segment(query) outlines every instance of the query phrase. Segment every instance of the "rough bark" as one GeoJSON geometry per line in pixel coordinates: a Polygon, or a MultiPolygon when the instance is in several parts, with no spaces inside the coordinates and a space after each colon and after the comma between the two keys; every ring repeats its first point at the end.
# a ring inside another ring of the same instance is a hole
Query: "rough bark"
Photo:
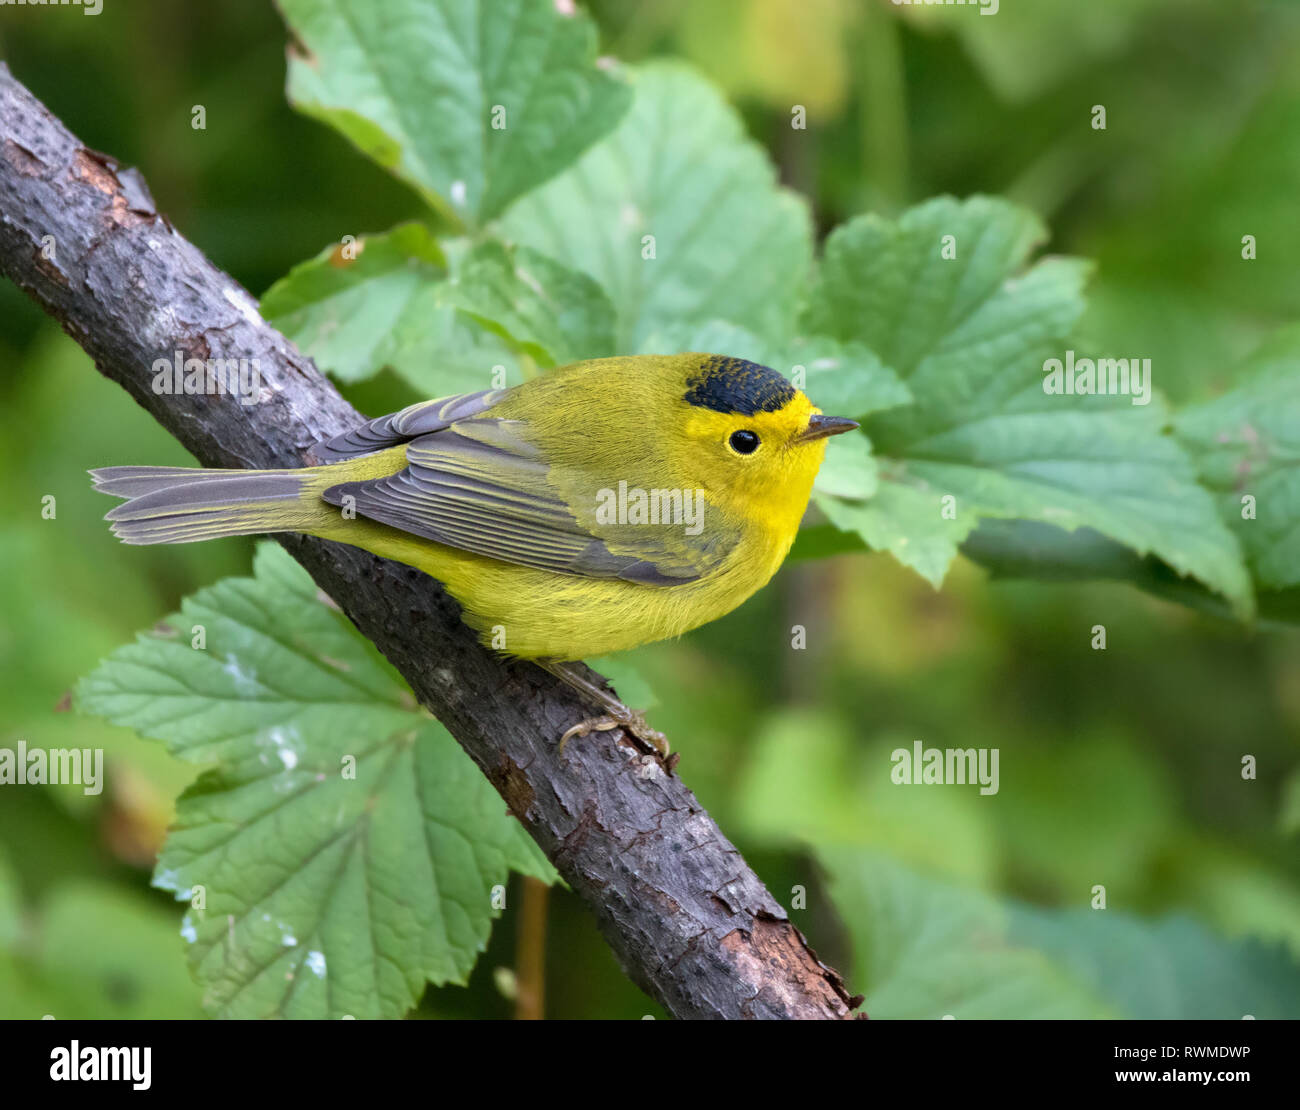
{"type": "MultiPolygon", "coordinates": [[[[410,568],[343,545],[294,535],[280,541],[403,675],[419,698],[465,748],[578,895],[590,906],[626,972],[673,1015],[685,1018],[839,1018],[853,1009],[839,975],[821,963],[782,909],[680,779],[618,732],[573,742],[558,756],[555,743],[564,730],[593,712],[557,680],[529,663],[506,664],[482,647],[459,619],[457,606],[433,580],[410,568]]],[[[356,425],[362,419],[304,355],[259,316],[254,298],[212,264],[158,213],[141,176],[87,149],[0,64],[0,267],[90,354],[101,372],[122,386],[206,466],[298,467],[312,442],[356,425]],[[259,403],[243,406],[232,396],[167,396],[151,391],[153,361],[179,351],[187,358],[258,359],[262,386],[259,403]]]]}

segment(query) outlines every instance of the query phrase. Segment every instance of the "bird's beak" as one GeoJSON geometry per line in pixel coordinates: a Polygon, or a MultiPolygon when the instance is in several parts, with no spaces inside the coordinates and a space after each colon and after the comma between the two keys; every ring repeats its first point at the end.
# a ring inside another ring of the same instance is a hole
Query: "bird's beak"
{"type": "Polygon", "coordinates": [[[796,438],[796,442],[805,443],[821,439],[853,430],[860,426],[858,422],[849,419],[816,414],[811,417],[808,428],[796,438]]]}

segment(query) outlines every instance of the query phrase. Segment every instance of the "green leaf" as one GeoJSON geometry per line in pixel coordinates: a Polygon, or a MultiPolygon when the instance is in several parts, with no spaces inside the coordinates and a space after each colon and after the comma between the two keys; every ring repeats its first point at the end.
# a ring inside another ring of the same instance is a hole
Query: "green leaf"
{"type": "Polygon", "coordinates": [[[657,62],[634,72],[634,105],[619,127],[568,171],[516,203],[502,220],[506,235],[594,278],[611,297],[618,314],[616,345],[621,352],[645,351],[645,340],[657,330],[686,321],[726,320],[772,340],[790,337],[811,257],[811,225],[804,201],[776,185],[775,172],[762,150],[745,135],[741,119],[706,81],[683,66],[657,62]]]}
{"type": "Polygon", "coordinates": [[[446,272],[447,262],[440,247],[424,226],[412,223],[350,243],[328,247],[314,258],[297,265],[263,295],[261,306],[264,316],[318,362],[319,367],[343,381],[353,381],[373,375],[385,367],[404,369],[413,349],[431,346],[438,329],[435,291],[446,272]]]}
{"type": "Polygon", "coordinates": [[[872,498],[878,490],[877,467],[868,438],[859,432],[851,432],[834,437],[828,441],[826,455],[816,477],[814,491],[838,499],[849,501],[862,501],[872,498]]]}
{"type": "Polygon", "coordinates": [[[1176,916],[1150,922],[1115,909],[1043,910],[994,897],[917,874],[876,853],[842,847],[818,849],[818,857],[828,871],[831,895],[850,933],[855,963],[854,982],[866,991],[865,1009],[873,1018],[1074,1018],[1107,1017],[1190,1019],[1295,1018],[1300,997],[1300,969],[1279,946],[1267,947],[1255,941],[1226,941],[1192,920],[1176,916]]]}
{"type": "MultiPolygon", "coordinates": [[[[1046,232],[1032,215],[1000,200],[940,198],[908,211],[896,223],[871,216],[856,219],[830,236],[819,283],[810,302],[806,327],[867,346],[904,380],[915,404],[866,421],[877,455],[893,460],[884,470],[934,499],[949,493],[956,499],[957,521],[943,522],[949,558],[975,516],[1038,520],[1070,530],[1088,526],[1144,554],[1153,553],[1182,574],[1197,578],[1230,599],[1239,613],[1249,613],[1252,594],[1237,542],[1222,523],[1183,450],[1162,431],[1164,420],[1159,404],[1133,404],[1141,397],[1049,394],[1045,391],[1044,362],[1067,355],[1068,336],[1083,306],[1082,287],[1087,267],[1077,260],[1046,258],[1026,268],[1031,250],[1046,232]]],[[[879,510],[882,517],[900,508],[909,513],[890,530],[904,538],[917,518],[914,492],[879,510]]],[[[925,534],[931,570],[942,557],[945,545],[929,528],[925,534]]]]}
{"type": "MultiPolygon", "coordinates": [[[[1105,580],[1131,584],[1150,594],[1227,620],[1234,616],[1230,603],[1197,581],[1183,577],[1155,556],[1141,556],[1129,548],[1086,527],[1071,532],[1036,521],[983,519],[961,546],[962,553],[1000,579],[1018,578],[1060,582],[1105,580]]],[[[1258,615],[1263,618],[1271,607],[1269,594],[1261,593],[1257,597],[1258,615]]]]}
{"type": "Polygon", "coordinates": [[[425,396],[440,396],[522,382],[517,358],[507,342],[447,303],[448,271],[466,251],[459,241],[439,245],[421,224],[407,224],[381,235],[370,236],[346,245],[352,257],[346,257],[341,247],[328,248],[315,257],[296,266],[264,295],[261,308],[265,317],[334,377],[348,382],[366,379],[389,367],[425,396]]]}
{"type": "Polygon", "coordinates": [[[1094,994],[1041,953],[1008,939],[1008,911],[991,896],[924,877],[878,854],[856,848],[819,848],[817,856],[829,874],[829,892],[850,935],[855,969],[850,981],[867,995],[863,1009],[873,1018],[1041,1019],[1118,1017],[1094,994]]]}
{"type": "Polygon", "coordinates": [[[1006,935],[1011,943],[1033,946],[1081,982],[1091,984],[1104,1001],[1125,1017],[1136,1019],[1201,1019],[1240,1020],[1247,1014],[1259,1019],[1295,1019],[1300,1013],[1300,968],[1280,944],[1267,945],[1255,940],[1224,940],[1191,918],[1177,914],[1151,921],[1113,910],[1076,909],[1049,911],[1026,906],[1012,906],[1006,935]]]}
{"type": "Polygon", "coordinates": [[[417,1001],[425,983],[464,982],[487,939],[493,915],[491,888],[506,881],[510,868],[550,879],[551,869],[471,761],[440,726],[421,711],[392,670],[280,548],[266,544],[258,550],[254,577],[225,580],[190,597],[167,623],[180,632],[172,639],[146,635],[118,650],[77,686],[78,707],[166,742],[173,755],[213,764],[179,799],[174,829],[160,858],[154,884],[189,902],[193,888],[203,887],[205,905],[188,911],[182,932],[191,942],[190,958],[211,1013],[237,1017],[397,1017],[417,1001]],[[206,645],[190,647],[201,627],[206,645]]]}
{"type": "Polygon", "coordinates": [[[442,300],[474,316],[482,325],[520,346],[545,367],[586,359],[616,355],[614,336],[614,310],[605,294],[591,278],[566,267],[528,247],[508,248],[494,241],[485,241],[474,247],[457,267],[457,275],[444,291],[442,300]]]}
{"type": "Polygon", "coordinates": [[[596,66],[596,30],[585,16],[563,14],[548,0],[282,0],[278,4],[300,48],[289,51],[288,98],[299,109],[334,126],[370,157],[421,192],[429,202],[472,226],[494,217],[513,200],[570,165],[584,149],[611,129],[625,112],[631,96],[622,82],[596,66]]]}
{"type": "MultiPolygon", "coordinates": [[[[1047,273],[1035,276],[1032,299],[1025,297],[1024,278],[1009,283],[1046,232],[1033,214],[995,198],[976,197],[964,202],[943,196],[908,210],[895,221],[872,215],[860,216],[837,228],[827,240],[822,267],[805,315],[810,330],[864,343],[904,378],[926,407],[951,382],[944,379],[952,366],[928,361],[945,355],[950,362],[973,353],[972,348],[1002,344],[997,354],[1020,355],[1032,338],[1054,340],[1067,330],[1082,308],[1080,289],[1086,264],[1073,260],[1050,260],[1047,273]],[[944,236],[952,236],[948,251],[956,257],[944,258],[944,236]]],[[[962,382],[950,405],[969,400],[985,385],[997,384],[998,367],[986,364],[973,367],[979,379],[962,382]]],[[[1041,386],[1041,373],[1036,373],[1031,384],[1041,386]]]]}
{"type": "Polygon", "coordinates": [[[1300,584],[1300,325],[1281,330],[1257,351],[1233,378],[1245,382],[1222,397],[1187,409],[1176,417],[1176,433],[1196,459],[1203,481],[1217,492],[1221,512],[1239,538],[1255,574],[1264,585],[1282,588],[1300,584]]]}
{"type": "Polygon", "coordinates": [[[796,373],[799,367],[805,368],[803,390],[825,414],[860,420],[869,414],[907,404],[912,400],[911,393],[894,372],[883,364],[872,351],[854,342],[841,343],[822,336],[798,337],[784,348],[784,365],[790,365],[796,373]]]}
{"type": "Polygon", "coordinates": [[[974,514],[959,503],[951,512],[946,511],[942,494],[928,487],[909,484],[887,478],[878,484],[875,495],[863,503],[829,495],[832,491],[814,489],[814,501],[830,522],[842,531],[855,533],[872,549],[889,552],[902,563],[914,570],[936,587],[940,586],[959,547],[976,523],[974,514]]]}

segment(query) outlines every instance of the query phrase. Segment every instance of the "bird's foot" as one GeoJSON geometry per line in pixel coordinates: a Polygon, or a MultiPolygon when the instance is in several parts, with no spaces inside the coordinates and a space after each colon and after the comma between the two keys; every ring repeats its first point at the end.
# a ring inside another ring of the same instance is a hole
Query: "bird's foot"
{"type": "Polygon", "coordinates": [[[593,732],[620,729],[656,752],[666,760],[670,758],[670,747],[665,735],[649,726],[643,712],[631,710],[620,704],[621,711],[583,720],[566,731],[560,740],[559,749],[561,753],[570,739],[586,736],[593,732]]]}
{"type": "Polygon", "coordinates": [[[584,695],[589,701],[605,710],[603,715],[583,720],[565,732],[559,743],[560,753],[569,739],[588,735],[593,732],[621,729],[645,748],[659,754],[670,773],[678,761],[676,753],[670,754],[670,747],[664,734],[650,727],[643,712],[632,710],[617,699],[612,692],[601,687],[577,670],[582,665],[556,662],[552,660],[537,660],[538,665],[584,695]]]}

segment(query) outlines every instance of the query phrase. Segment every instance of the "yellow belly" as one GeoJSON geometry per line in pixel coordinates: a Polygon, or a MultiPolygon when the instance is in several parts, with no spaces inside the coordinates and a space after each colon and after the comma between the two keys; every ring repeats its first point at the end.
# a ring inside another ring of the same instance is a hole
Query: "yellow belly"
{"type": "Polygon", "coordinates": [[[330,529],[327,537],[359,546],[381,556],[412,565],[442,582],[462,607],[464,621],[480,633],[481,642],[495,650],[521,658],[550,658],[567,661],[615,652],[679,635],[728,613],[768,582],[786,553],[739,551],[713,576],[679,586],[650,586],[619,580],[566,575],[505,563],[447,547],[359,518],[330,529]]]}
{"type": "Polygon", "coordinates": [[[311,520],[294,528],[353,545],[418,568],[443,583],[462,608],[464,619],[490,648],[512,656],[570,661],[610,653],[677,636],[728,613],[766,584],[785,558],[794,537],[755,525],[714,574],[679,586],[651,586],[618,579],[567,575],[511,564],[449,547],[361,517],[345,520],[336,508],[317,499],[319,491],[340,480],[343,466],[349,481],[383,475],[405,464],[404,446],[314,471],[311,486],[304,491],[304,508],[311,520]]]}

